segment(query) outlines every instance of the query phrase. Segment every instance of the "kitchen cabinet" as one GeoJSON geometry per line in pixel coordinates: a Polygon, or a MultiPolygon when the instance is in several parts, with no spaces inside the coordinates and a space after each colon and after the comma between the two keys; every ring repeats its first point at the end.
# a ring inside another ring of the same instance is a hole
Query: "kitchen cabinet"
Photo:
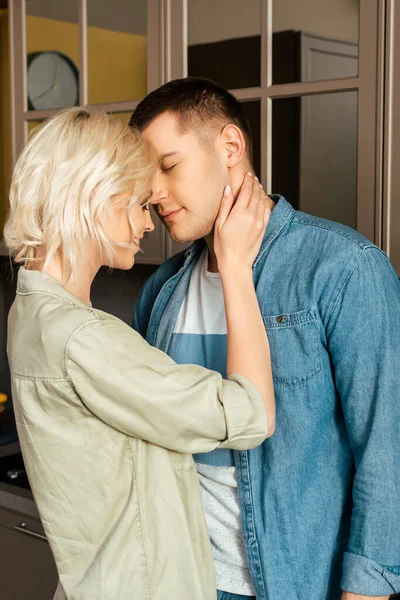
{"type": "Polygon", "coordinates": [[[8,13],[7,9],[0,9],[0,114],[0,256],[2,252],[1,243],[3,228],[8,206],[8,189],[10,177],[11,166],[11,137],[10,114],[10,82],[8,62],[9,52],[8,19],[8,13]]]}
{"type": "Polygon", "coordinates": [[[52,600],[57,585],[58,577],[53,557],[42,527],[40,521],[26,515],[4,508],[0,508],[0,598],[7,600],[52,600]]]}
{"type": "Polygon", "coordinates": [[[398,166],[398,151],[400,140],[400,17],[400,5],[394,0],[388,0],[387,21],[386,27],[388,32],[387,49],[387,68],[389,76],[386,81],[386,112],[387,118],[385,122],[385,140],[383,186],[383,250],[388,254],[395,269],[400,278],[400,170],[398,166]]]}

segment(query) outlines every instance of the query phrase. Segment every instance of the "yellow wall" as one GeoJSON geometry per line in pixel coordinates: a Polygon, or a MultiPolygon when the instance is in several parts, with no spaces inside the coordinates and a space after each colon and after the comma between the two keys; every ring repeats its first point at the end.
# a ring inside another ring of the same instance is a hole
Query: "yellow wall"
{"type": "MultiPolygon", "coordinates": [[[[136,35],[89,27],[88,32],[88,88],[90,104],[135,100],[143,98],[146,94],[147,82],[147,41],[145,36],[136,35]]],[[[1,238],[6,210],[11,160],[10,103],[8,45],[8,20],[7,11],[3,9],[0,13],[0,80],[1,84],[0,101],[0,124],[1,128],[0,151],[0,237],[1,238]]],[[[39,51],[56,50],[69,56],[79,68],[79,36],[78,25],[39,17],[27,16],[27,53],[39,51]]]]}
{"type": "MultiPolygon", "coordinates": [[[[147,82],[147,41],[145,36],[123,33],[89,26],[87,34],[88,38],[88,99],[90,104],[135,100],[143,98],[146,94],[147,82]]],[[[79,66],[79,58],[78,25],[39,17],[27,16],[27,53],[48,50],[56,50],[62,52],[68,56],[79,66]]]]}

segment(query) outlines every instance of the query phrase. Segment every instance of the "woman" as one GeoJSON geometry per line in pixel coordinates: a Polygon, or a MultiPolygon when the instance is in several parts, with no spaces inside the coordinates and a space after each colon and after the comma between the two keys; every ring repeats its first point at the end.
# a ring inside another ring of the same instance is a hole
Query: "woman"
{"type": "Polygon", "coordinates": [[[91,308],[90,286],[101,265],[130,270],[145,231],[155,229],[148,212],[155,161],[139,135],[112,117],[80,108],[68,110],[49,120],[26,146],[15,168],[10,193],[10,215],[5,228],[5,240],[15,260],[24,263],[18,274],[17,296],[10,312],[8,348],[15,410],[22,451],[31,486],[62,582],[55,597],[73,600],[209,600],[216,598],[213,562],[192,453],[221,448],[249,449],[261,443],[274,429],[274,401],[268,345],[252,282],[251,266],[259,248],[269,216],[262,189],[253,177],[247,177],[235,206],[228,186],[225,191],[216,228],[216,250],[225,293],[228,330],[228,381],[216,373],[194,365],[178,365],[166,355],[148,345],[136,332],[115,317],[91,308]]]}

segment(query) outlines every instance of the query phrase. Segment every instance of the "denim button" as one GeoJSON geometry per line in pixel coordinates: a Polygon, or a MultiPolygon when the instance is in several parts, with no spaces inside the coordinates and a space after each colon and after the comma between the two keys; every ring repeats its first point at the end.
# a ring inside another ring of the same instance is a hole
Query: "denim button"
{"type": "Polygon", "coordinates": [[[285,316],[283,315],[279,315],[277,318],[278,323],[283,323],[285,320],[285,316]]]}

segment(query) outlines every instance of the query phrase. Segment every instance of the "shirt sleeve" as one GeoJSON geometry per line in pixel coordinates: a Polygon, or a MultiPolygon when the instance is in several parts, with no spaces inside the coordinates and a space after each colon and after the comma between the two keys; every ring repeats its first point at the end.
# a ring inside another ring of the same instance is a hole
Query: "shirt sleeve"
{"type": "Polygon", "coordinates": [[[343,564],[342,589],[357,594],[371,596],[385,596],[400,591],[400,477],[399,473],[400,455],[400,286],[398,278],[385,254],[374,246],[364,250],[343,288],[339,293],[327,328],[329,349],[331,354],[335,376],[335,383],[341,398],[344,417],[355,465],[353,488],[353,507],[350,538],[343,564]]]}
{"type": "Polygon", "coordinates": [[[146,281],[135,303],[132,320],[132,328],[136,330],[145,339],[151,312],[156,295],[153,289],[156,272],[146,281]]]}
{"type": "Polygon", "coordinates": [[[237,374],[230,376],[229,380],[224,380],[219,373],[194,365],[178,365],[164,353],[148,344],[139,334],[118,319],[96,320],[87,323],[72,335],[66,349],[66,372],[71,384],[85,406],[100,419],[112,427],[130,436],[136,437],[172,450],[188,453],[207,452],[219,447],[241,450],[253,448],[262,443],[267,435],[267,417],[261,393],[249,380],[237,374]]]}

